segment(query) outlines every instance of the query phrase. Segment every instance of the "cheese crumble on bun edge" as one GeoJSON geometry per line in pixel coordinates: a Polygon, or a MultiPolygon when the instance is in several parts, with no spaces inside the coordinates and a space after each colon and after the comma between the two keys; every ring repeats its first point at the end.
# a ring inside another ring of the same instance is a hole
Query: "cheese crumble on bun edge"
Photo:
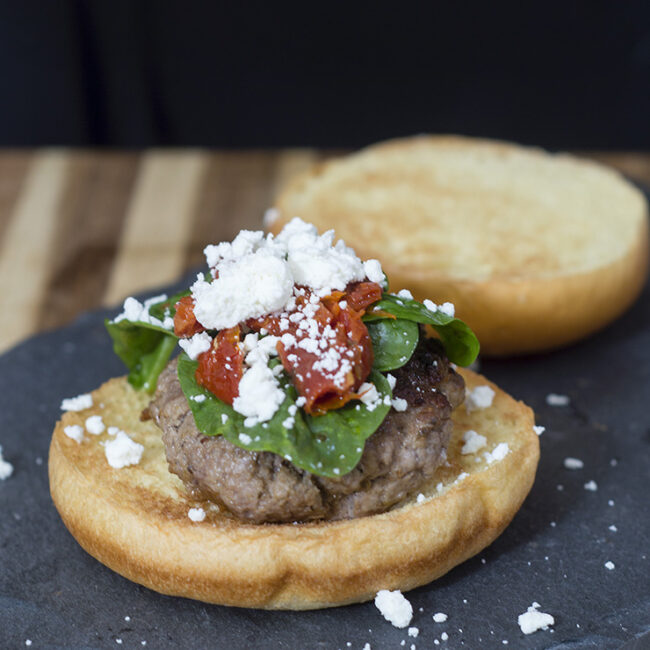
{"type": "MultiPolygon", "coordinates": [[[[86,551],[119,574],[159,592],[224,605],[273,609],[314,609],[371,600],[379,590],[408,590],[427,583],[484,549],[506,528],[532,487],[539,457],[539,443],[532,411],[471,370],[458,368],[468,395],[491,393],[491,400],[470,400],[454,409],[446,458],[418,489],[380,513],[348,519],[252,524],[234,516],[225,506],[195,492],[169,470],[159,427],[145,418],[156,380],[178,339],[172,330],[175,304],[166,304],[162,301],[127,305],[123,314],[108,324],[118,352],[130,368],[130,377],[113,378],[65,413],[56,426],[49,451],[50,494],[67,528],[86,551]],[[136,363],[124,351],[134,340],[134,324],[147,330],[135,332],[148,341],[136,363]],[[486,440],[479,448],[477,435],[486,440]],[[467,431],[474,444],[467,446],[467,431]]],[[[301,304],[327,305],[330,326],[345,321],[348,346],[360,325],[349,326],[345,294],[333,308],[330,296],[343,290],[356,300],[351,284],[374,281],[384,285],[379,264],[357,263],[344,245],[308,236],[311,231],[302,227],[300,235],[310,256],[302,256],[300,241],[272,251],[273,237],[234,241],[230,248],[206,248],[211,275],[197,279],[198,290],[192,295],[195,312],[200,292],[218,291],[208,286],[220,278],[227,291],[213,300],[228,300],[228,273],[247,255],[257,256],[262,267],[268,262],[287,276],[269,292],[238,306],[237,322],[242,325],[240,382],[260,364],[271,371],[265,388],[283,390],[284,401],[271,413],[267,399],[266,411],[225,392],[220,400],[203,385],[187,388],[193,374],[188,371],[180,381],[200,429],[207,415],[221,414],[210,435],[232,436],[231,424],[240,432],[235,444],[254,453],[279,453],[303,472],[311,468],[328,478],[339,476],[329,455],[310,448],[305,457],[288,460],[285,448],[287,433],[306,424],[327,431],[328,422],[346,423],[356,408],[357,436],[372,436],[379,412],[408,409],[403,400],[393,399],[376,369],[405,362],[386,357],[375,337],[375,364],[361,383],[358,365],[345,366],[334,350],[318,368],[338,387],[350,380],[344,388],[317,395],[307,382],[285,382],[305,367],[287,358],[309,336],[294,332],[298,342],[285,339],[290,349],[282,351],[280,336],[272,342],[280,352],[267,354],[272,345],[256,345],[274,334],[265,328],[244,346],[252,321],[263,313],[294,313],[296,287],[305,288],[301,304]],[[282,430],[282,442],[255,433],[282,430]],[[303,261],[317,254],[322,247],[319,269],[303,261]],[[338,249],[336,263],[329,264],[327,247],[338,249]],[[365,399],[369,383],[375,389],[376,401],[365,399]],[[286,419],[282,408],[302,404],[286,419]]],[[[465,335],[447,307],[439,313],[412,305],[406,295],[390,298],[384,286],[381,300],[354,311],[369,331],[381,319],[402,323],[411,316],[436,328],[444,343],[465,335]]],[[[209,309],[196,318],[202,333],[216,349],[218,334],[232,326],[219,311],[209,309]]],[[[192,372],[208,349],[200,341],[192,350],[188,343],[180,361],[192,372]]],[[[332,438],[343,438],[340,458],[345,470],[360,459],[345,441],[338,430],[332,438]]],[[[451,360],[470,362],[463,348],[446,345],[451,360]]]]}

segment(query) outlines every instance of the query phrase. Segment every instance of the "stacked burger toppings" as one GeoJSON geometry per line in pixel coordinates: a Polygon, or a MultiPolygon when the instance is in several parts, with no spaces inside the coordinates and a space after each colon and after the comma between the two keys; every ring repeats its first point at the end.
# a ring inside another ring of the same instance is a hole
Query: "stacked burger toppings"
{"type": "Polygon", "coordinates": [[[108,325],[117,352],[128,365],[132,385],[158,391],[149,410],[162,431],[170,469],[205,497],[227,507],[236,516],[254,522],[356,517],[384,510],[416,491],[443,460],[451,429],[450,410],[462,401],[463,383],[447,362],[470,363],[479,351],[477,341],[467,326],[447,309],[414,301],[408,292],[390,294],[378,261],[363,261],[330,231],[319,236],[314,227],[294,218],[277,237],[244,230],[231,242],[205,248],[210,274],[200,275],[189,291],[140,306],[130,302],[122,315],[108,325]],[[183,352],[159,377],[178,340],[183,352]],[[425,338],[423,324],[433,326],[442,342],[425,338]]]}

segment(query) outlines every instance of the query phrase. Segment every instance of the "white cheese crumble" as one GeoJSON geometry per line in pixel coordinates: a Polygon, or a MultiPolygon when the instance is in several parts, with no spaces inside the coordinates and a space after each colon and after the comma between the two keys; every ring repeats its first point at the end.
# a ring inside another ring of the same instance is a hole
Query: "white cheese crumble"
{"type": "Polygon", "coordinates": [[[205,401],[206,400],[206,396],[203,394],[198,394],[191,397],[192,400],[197,403],[201,403],[205,401]]]}
{"type": "Polygon", "coordinates": [[[144,446],[134,441],[123,431],[118,431],[114,439],[109,441],[104,444],[106,457],[110,466],[116,469],[120,469],[130,465],[138,464],[142,456],[144,450],[144,446]]]}
{"type": "Polygon", "coordinates": [[[60,408],[64,411],[81,411],[92,407],[93,403],[92,395],[88,393],[86,394],[82,394],[72,398],[67,398],[62,400],[60,408]]]}
{"type": "Polygon", "coordinates": [[[416,502],[419,503],[421,503],[425,501],[426,499],[425,495],[423,493],[419,493],[416,498],[416,502]]]}
{"type": "Polygon", "coordinates": [[[89,417],[85,421],[85,428],[90,434],[95,435],[99,435],[104,432],[105,428],[101,415],[94,415],[89,417]]]}
{"type": "Polygon", "coordinates": [[[432,301],[429,299],[424,299],[423,303],[426,308],[432,312],[437,312],[438,308],[437,304],[432,301]]]}
{"type": "Polygon", "coordinates": [[[593,480],[591,480],[584,484],[584,489],[590,491],[597,491],[598,487],[596,482],[593,480]]]}
{"type": "Polygon", "coordinates": [[[472,390],[466,393],[465,400],[465,406],[468,413],[473,412],[471,411],[487,408],[491,406],[496,393],[492,388],[486,385],[476,387],[472,390]]]}
{"type": "Polygon", "coordinates": [[[545,430],[545,427],[543,426],[534,425],[533,428],[534,432],[539,436],[543,434],[545,430]]]}
{"type": "Polygon", "coordinates": [[[433,618],[434,622],[438,623],[442,623],[447,621],[448,617],[445,613],[440,612],[433,614],[433,618]]]}
{"type": "Polygon", "coordinates": [[[0,446],[0,480],[5,480],[11,476],[13,472],[13,465],[7,461],[3,457],[2,450],[2,446],[0,446]]]}
{"type": "Polygon", "coordinates": [[[233,408],[239,413],[245,416],[244,425],[248,427],[270,420],[284,400],[285,396],[276,378],[265,363],[257,363],[244,372],[239,384],[239,395],[233,400],[233,408]]]}
{"type": "Polygon", "coordinates": [[[399,398],[394,398],[391,400],[391,404],[395,411],[401,412],[405,411],[408,407],[408,403],[405,399],[399,398]]]}
{"type": "Polygon", "coordinates": [[[402,289],[396,294],[395,295],[400,298],[408,299],[412,300],[413,296],[411,292],[407,289],[402,289]]]}
{"type": "Polygon", "coordinates": [[[408,626],[412,619],[413,613],[412,605],[402,594],[400,590],[391,591],[387,590],[380,590],[376,595],[374,603],[386,620],[396,627],[400,628],[404,628],[408,626]]]}
{"type": "Polygon", "coordinates": [[[191,521],[196,522],[200,522],[205,520],[206,514],[203,508],[199,507],[190,508],[188,512],[188,516],[191,521]]]}
{"type": "Polygon", "coordinates": [[[455,315],[455,307],[453,303],[449,302],[446,302],[438,307],[438,311],[444,314],[453,318],[455,315]]]}
{"type": "Polygon", "coordinates": [[[212,339],[207,332],[202,332],[197,334],[196,334],[189,338],[183,338],[179,339],[179,344],[191,360],[196,360],[200,354],[209,350],[212,344],[212,339]]]}
{"type": "Polygon", "coordinates": [[[554,618],[552,615],[538,611],[540,606],[538,602],[533,602],[526,612],[518,616],[518,623],[523,633],[527,635],[535,632],[540,629],[545,630],[550,626],[554,625],[554,618]]]}
{"type": "Polygon", "coordinates": [[[150,298],[141,303],[136,299],[130,296],[124,301],[122,313],[117,316],[112,322],[117,323],[123,320],[127,320],[133,322],[143,322],[172,331],[174,327],[173,320],[169,315],[162,321],[150,315],[149,312],[150,307],[167,299],[167,294],[163,294],[150,298]]]}
{"type": "Polygon", "coordinates": [[[583,461],[576,458],[568,457],[563,460],[564,468],[573,470],[576,469],[583,469],[584,465],[583,461]]]}
{"type": "Polygon", "coordinates": [[[615,564],[612,562],[611,561],[607,561],[604,565],[608,570],[614,570],[615,568],[615,564]]]}
{"type": "Polygon", "coordinates": [[[510,452],[509,447],[507,443],[500,443],[496,445],[492,452],[485,452],[484,456],[488,464],[492,464],[493,463],[502,460],[510,452]]]}
{"type": "Polygon", "coordinates": [[[442,641],[447,641],[448,639],[449,638],[447,633],[446,632],[442,632],[440,637],[442,641]]]}
{"type": "Polygon", "coordinates": [[[466,455],[475,453],[486,445],[487,441],[487,438],[473,430],[468,430],[463,436],[464,444],[461,450],[461,454],[466,455]]]}
{"type": "Polygon", "coordinates": [[[379,261],[375,259],[369,259],[363,263],[364,272],[369,281],[377,283],[383,285],[385,280],[381,265],[379,261]]]}
{"type": "Polygon", "coordinates": [[[617,528],[616,525],[610,525],[608,528],[609,530],[613,532],[617,532],[617,528]]]}
{"type": "Polygon", "coordinates": [[[391,390],[392,391],[395,387],[397,379],[391,374],[389,372],[386,376],[386,379],[388,383],[391,390]]]}
{"type": "Polygon", "coordinates": [[[66,425],[63,430],[65,435],[78,443],[81,443],[83,439],[83,434],[84,430],[82,426],[78,425],[66,425]]]}
{"type": "Polygon", "coordinates": [[[419,634],[419,628],[415,627],[409,627],[408,630],[408,634],[410,637],[417,638],[417,637],[419,634]]]}
{"type": "Polygon", "coordinates": [[[252,437],[245,433],[239,433],[238,438],[243,444],[250,444],[252,441],[252,437]]]}
{"type": "Polygon", "coordinates": [[[570,400],[569,396],[551,393],[546,396],[546,403],[551,406],[566,406],[570,404],[570,400]]]}

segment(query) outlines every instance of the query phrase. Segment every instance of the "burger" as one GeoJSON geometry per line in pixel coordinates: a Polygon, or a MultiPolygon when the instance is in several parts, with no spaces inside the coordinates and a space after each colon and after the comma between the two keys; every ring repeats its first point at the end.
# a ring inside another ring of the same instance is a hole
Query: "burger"
{"type": "Polygon", "coordinates": [[[92,393],[63,401],[64,415],[54,428],[48,465],[52,498],[66,526],[85,550],[118,573],[162,593],[245,607],[300,609],[326,607],[371,599],[379,590],[408,589],[425,584],[481,550],[503,531],[522,503],[533,482],[540,451],[531,410],[474,372],[461,368],[474,362],[480,347],[472,331],[454,315],[453,304],[415,301],[407,289],[392,294],[378,260],[362,260],[330,231],[319,235],[315,227],[295,218],[276,235],[243,230],[234,240],[205,248],[208,269],[184,293],[145,300],[126,299],[122,313],[106,324],[116,352],[128,368],[128,377],[112,379],[92,393]]]}

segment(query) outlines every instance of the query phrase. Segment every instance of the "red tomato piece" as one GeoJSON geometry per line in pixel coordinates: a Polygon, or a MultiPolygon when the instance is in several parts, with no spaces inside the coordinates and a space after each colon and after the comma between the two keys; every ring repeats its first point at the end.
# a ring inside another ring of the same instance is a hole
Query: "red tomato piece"
{"type": "Polygon", "coordinates": [[[210,391],[225,403],[232,405],[233,401],[239,394],[239,383],[243,374],[244,357],[240,345],[240,327],[236,327],[220,331],[214,340],[211,348],[198,356],[198,365],[195,376],[198,384],[210,391]]]}
{"type": "Polygon", "coordinates": [[[194,304],[191,296],[185,296],[178,301],[175,306],[176,312],[174,318],[174,333],[180,337],[190,337],[205,330],[205,329],[196,319],[194,312],[194,304]]]}

